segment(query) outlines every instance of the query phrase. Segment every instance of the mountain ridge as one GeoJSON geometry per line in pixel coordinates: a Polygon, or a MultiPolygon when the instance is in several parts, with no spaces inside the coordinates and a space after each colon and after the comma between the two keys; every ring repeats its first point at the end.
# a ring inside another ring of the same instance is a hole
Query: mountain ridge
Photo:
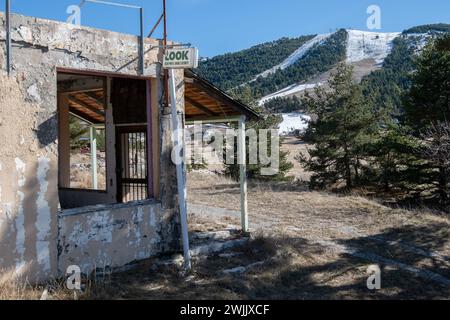
{"type": "MultiPolygon", "coordinates": [[[[248,96],[246,100],[252,99],[257,100],[259,105],[263,105],[272,99],[279,98],[291,97],[301,93],[325,82],[327,77],[337,63],[343,61],[355,66],[357,76],[355,80],[360,81],[378,70],[382,69],[385,61],[399,42],[404,41],[403,45],[414,46],[413,50],[402,49],[404,54],[410,55],[419,52],[432,36],[444,32],[450,32],[450,25],[442,23],[412,27],[402,32],[379,32],[348,29],[340,29],[332,33],[304,36],[300,38],[281,38],[292,46],[283,50],[283,44],[276,41],[262,44],[249,49],[208,59],[207,63],[201,62],[198,72],[207,79],[223,89],[228,91],[237,97],[248,96]],[[217,69],[225,70],[228,79],[233,79],[229,82],[223,82],[223,76],[216,72],[217,69]],[[268,60],[266,57],[265,49],[272,44],[268,60]],[[244,56],[249,54],[254,54],[253,59],[244,56]],[[244,70],[245,78],[239,75],[244,70]],[[227,63],[232,60],[231,69],[227,63]],[[261,59],[266,64],[258,64],[261,59]],[[275,57],[280,48],[281,54],[275,57]],[[248,66],[257,63],[258,67],[248,66]],[[299,45],[294,48],[294,43],[299,45]]],[[[394,72],[391,67],[390,72],[394,72]]]]}

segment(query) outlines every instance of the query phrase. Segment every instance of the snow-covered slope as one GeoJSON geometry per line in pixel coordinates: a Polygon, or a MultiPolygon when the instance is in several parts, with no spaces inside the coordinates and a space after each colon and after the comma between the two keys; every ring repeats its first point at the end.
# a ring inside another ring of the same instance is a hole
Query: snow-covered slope
{"type": "MultiPolygon", "coordinates": [[[[346,50],[346,62],[355,65],[362,61],[375,61],[367,68],[368,72],[380,67],[384,60],[392,51],[394,38],[400,37],[401,33],[389,33],[373,32],[353,30],[346,30],[348,34],[346,50]]],[[[303,45],[298,49],[287,59],[282,63],[260,74],[256,77],[262,76],[265,77],[273,73],[279,69],[286,69],[306,55],[311,48],[315,45],[320,44],[333,34],[324,34],[317,36],[303,45]]],[[[293,84],[276,92],[259,99],[259,105],[262,105],[273,98],[291,96],[295,94],[324,84],[321,82],[314,82],[311,78],[309,84],[293,84]]]]}
{"type": "MultiPolygon", "coordinates": [[[[381,64],[391,51],[393,44],[393,40],[398,37],[401,33],[390,33],[372,32],[353,30],[346,30],[348,34],[347,51],[347,62],[352,63],[367,59],[371,59],[375,60],[377,64],[381,64]]],[[[254,81],[259,77],[266,77],[274,73],[278,70],[283,70],[294,64],[305,56],[311,48],[322,43],[334,33],[324,34],[318,35],[304,44],[286,59],[281,63],[257,75],[252,81],[254,81]]]]}
{"type": "Polygon", "coordinates": [[[316,83],[312,84],[294,84],[272,94],[266,96],[262,98],[258,101],[259,106],[263,105],[270,100],[274,99],[275,98],[279,98],[292,95],[306,90],[315,88],[315,87],[323,85],[322,83],[316,83]]]}
{"type": "Polygon", "coordinates": [[[292,65],[305,56],[308,51],[314,46],[321,43],[325,40],[332,35],[332,33],[326,34],[318,35],[305,43],[281,63],[257,75],[252,81],[254,81],[260,77],[266,77],[274,73],[278,70],[283,70],[287,68],[292,65]]]}
{"type": "Polygon", "coordinates": [[[393,40],[398,37],[401,33],[392,33],[370,32],[354,30],[347,30],[348,35],[347,52],[347,62],[350,63],[356,62],[367,59],[371,59],[375,60],[377,64],[382,64],[384,60],[389,54],[391,52],[393,45],[393,40]]]}
{"type": "Polygon", "coordinates": [[[311,119],[310,117],[301,113],[284,113],[286,114],[282,114],[283,120],[284,121],[280,124],[279,133],[279,134],[283,135],[287,135],[292,132],[296,130],[300,130],[302,132],[307,129],[308,125],[308,123],[311,119]]]}

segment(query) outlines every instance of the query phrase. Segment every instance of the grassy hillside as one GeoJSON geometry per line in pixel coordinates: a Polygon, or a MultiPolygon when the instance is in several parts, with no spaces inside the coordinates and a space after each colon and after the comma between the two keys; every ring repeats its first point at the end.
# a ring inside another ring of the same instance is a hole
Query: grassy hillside
{"type": "Polygon", "coordinates": [[[297,49],[303,44],[314,37],[314,35],[309,35],[296,38],[283,38],[276,41],[261,44],[245,50],[234,53],[229,53],[205,60],[201,62],[197,71],[200,75],[224,90],[228,90],[239,85],[249,81],[258,74],[282,62],[297,49]]]}

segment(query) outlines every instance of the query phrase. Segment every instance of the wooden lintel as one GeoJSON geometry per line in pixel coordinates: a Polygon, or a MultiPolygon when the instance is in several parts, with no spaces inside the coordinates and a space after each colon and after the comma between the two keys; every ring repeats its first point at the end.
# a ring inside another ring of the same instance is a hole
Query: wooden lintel
{"type": "Polygon", "coordinates": [[[97,78],[91,77],[91,78],[71,80],[58,81],[58,92],[61,93],[72,93],[70,94],[76,93],[94,91],[102,90],[104,86],[103,82],[105,81],[101,78],[97,78]]]}

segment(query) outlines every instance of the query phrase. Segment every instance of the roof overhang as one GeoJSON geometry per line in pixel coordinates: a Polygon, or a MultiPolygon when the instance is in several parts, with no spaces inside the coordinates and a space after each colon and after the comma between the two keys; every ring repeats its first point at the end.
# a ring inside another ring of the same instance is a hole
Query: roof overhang
{"type": "MultiPolygon", "coordinates": [[[[186,122],[191,122],[198,121],[215,123],[222,122],[231,122],[240,117],[245,115],[246,120],[257,120],[261,118],[259,114],[244,104],[229,96],[229,95],[201,77],[189,69],[185,71],[185,110],[186,122]]],[[[84,119],[90,123],[99,124],[105,122],[104,99],[104,86],[103,79],[99,77],[91,77],[84,75],[65,75],[65,81],[59,82],[62,92],[69,94],[69,102],[70,112],[79,117],[84,119]]]]}
{"type": "Polygon", "coordinates": [[[226,93],[218,88],[189,69],[185,70],[185,104],[186,120],[187,122],[198,121],[213,121],[217,122],[217,120],[235,118],[241,116],[245,116],[247,120],[256,120],[262,118],[259,114],[244,104],[231,97],[226,93]]]}

